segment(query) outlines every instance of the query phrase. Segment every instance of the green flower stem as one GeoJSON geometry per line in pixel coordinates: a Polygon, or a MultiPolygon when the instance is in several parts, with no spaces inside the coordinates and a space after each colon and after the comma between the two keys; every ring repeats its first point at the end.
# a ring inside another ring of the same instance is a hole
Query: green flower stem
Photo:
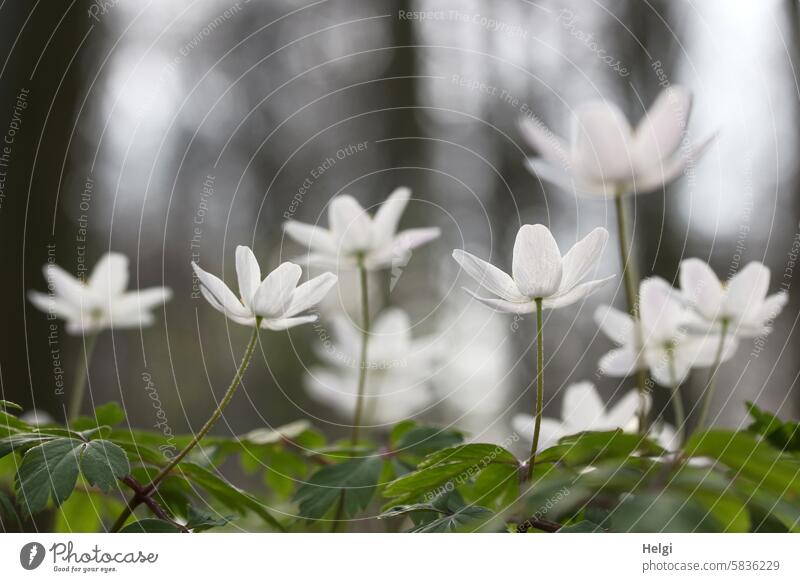
{"type": "Polygon", "coordinates": [[[673,407],[675,419],[676,429],[679,445],[682,446],[684,442],[685,424],[686,417],[683,403],[681,398],[680,387],[675,369],[674,360],[674,354],[672,349],[668,349],[669,366],[672,382],[672,391],[671,400],[673,407]]]}
{"type": "Polygon", "coordinates": [[[360,285],[361,289],[362,325],[362,338],[360,354],[359,368],[356,403],[353,420],[351,440],[354,447],[359,439],[360,431],[363,420],[363,416],[367,371],[368,364],[367,359],[367,353],[369,337],[370,323],[368,292],[368,272],[362,261],[364,260],[359,260],[360,285]]]}
{"type": "Polygon", "coordinates": [[[89,369],[98,337],[98,332],[93,332],[83,337],[81,354],[76,369],[70,399],[68,411],[68,422],[71,423],[77,419],[80,415],[83,400],[85,393],[89,369]]]}
{"type": "MultiPolygon", "coordinates": [[[[631,260],[630,253],[630,245],[624,201],[624,194],[621,190],[614,196],[617,220],[620,258],[622,263],[624,283],[629,314],[634,318],[634,332],[636,336],[637,352],[641,351],[643,343],[639,321],[637,291],[639,282],[635,267],[631,260]]],[[[637,386],[640,398],[638,415],[639,434],[646,434],[648,429],[647,408],[647,396],[646,387],[647,381],[645,369],[639,369],[636,374],[637,386]]]]}
{"type": "Polygon", "coordinates": [[[249,365],[258,340],[261,318],[257,317],[253,331],[241,362],[226,392],[211,416],[188,444],[161,469],[146,487],[145,487],[131,499],[110,530],[110,532],[115,532],[121,529],[127,519],[138,505],[154,492],[159,483],[167,476],[208,433],[213,426],[219,419],[236,392],[249,365]]]}
{"type": "Polygon", "coordinates": [[[527,479],[529,480],[532,478],[535,462],[536,453],[538,449],[541,425],[543,406],[544,378],[543,380],[544,368],[543,341],[543,315],[542,298],[536,298],[537,330],[536,340],[537,348],[537,372],[536,381],[537,385],[536,408],[534,434],[531,449],[530,457],[528,462],[527,479]]]}
{"type": "Polygon", "coordinates": [[[724,350],[725,340],[730,323],[728,319],[724,318],[721,322],[721,326],[720,339],[714,361],[703,395],[704,400],[702,405],[701,412],[695,429],[701,429],[705,426],[710,409],[716,384],[717,373],[720,367],[724,350]]]}

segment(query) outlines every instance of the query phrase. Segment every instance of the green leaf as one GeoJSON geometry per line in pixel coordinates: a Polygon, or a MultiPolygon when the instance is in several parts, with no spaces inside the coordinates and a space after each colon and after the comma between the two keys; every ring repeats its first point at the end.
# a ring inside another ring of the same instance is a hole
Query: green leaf
{"type": "Polygon", "coordinates": [[[0,439],[0,458],[1,458],[15,451],[20,451],[34,445],[38,445],[48,441],[56,439],[61,437],[50,436],[43,434],[30,432],[13,434],[4,438],[0,439]]]}
{"type": "Polygon", "coordinates": [[[424,426],[416,426],[404,431],[394,444],[392,449],[398,454],[413,454],[419,456],[426,455],[458,444],[463,441],[463,435],[456,431],[436,427],[424,426]]]}
{"type": "Polygon", "coordinates": [[[495,515],[492,511],[484,507],[476,506],[466,506],[451,514],[444,515],[434,520],[416,527],[409,531],[413,533],[443,533],[459,531],[471,529],[490,519],[495,515]]]}
{"type": "Polygon", "coordinates": [[[0,408],[6,409],[6,410],[10,409],[19,411],[23,411],[23,407],[16,403],[6,400],[0,400],[0,408]]]}
{"type": "Polygon", "coordinates": [[[310,520],[319,520],[342,498],[344,516],[351,516],[366,508],[370,501],[378,484],[384,460],[379,457],[364,457],[362,458],[350,459],[338,464],[321,468],[309,478],[308,482],[301,486],[294,499],[299,503],[300,516],[310,520]]]}
{"type": "Polygon", "coordinates": [[[112,427],[117,425],[125,420],[125,413],[121,406],[115,402],[109,402],[109,403],[96,407],[94,411],[94,418],[88,417],[81,417],[72,423],[72,428],[78,431],[105,426],[112,427]]]}
{"type": "Polygon", "coordinates": [[[107,440],[94,440],[86,444],[81,459],[81,471],[89,483],[97,486],[105,492],[109,492],[117,486],[117,479],[128,475],[130,471],[130,466],[125,451],[117,445],[107,440]]]}
{"type": "Polygon", "coordinates": [[[761,409],[751,402],[747,402],[746,405],[748,411],[753,420],[748,430],[764,436],[769,442],[777,448],[784,451],[800,451],[800,423],[796,422],[785,422],[768,412],[761,409]]]}
{"type": "Polygon", "coordinates": [[[686,444],[684,450],[686,455],[713,458],[730,468],[738,475],[743,475],[791,501],[796,503],[800,501],[800,463],[783,456],[775,449],[767,443],[758,441],[752,434],[720,430],[713,430],[692,436],[686,444]]]}
{"type": "Polygon", "coordinates": [[[49,498],[52,497],[55,504],[59,506],[71,493],[75,486],[79,471],[79,457],[84,441],[64,438],[50,441],[29,449],[24,456],[16,477],[17,494],[24,511],[29,514],[36,513],[45,509],[49,498]]]}
{"type": "Polygon", "coordinates": [[[702,532],[720,532],[720,527],[709,513],[695,501],[688,499],[683,495],[675,492],[664,491],[659,493],[640,493],[626,498],[611,513],[608,519],[611,524],[611,531],[618,532],[663,533],[702,532]]]}
{"type": "Polygon", "coordinates": [[[100,531],[104,531],[103,524],[103,518],[118,515],[122,510],[124,506],[122,502],[113,497],[94,490],[79,489],[74,490],[71,496],[55,510],[55,518],[53,528],[54,533],[88,533],[100,531]]]}
{"type": "Polygon", "coordinates": [[[278,429],[270,429],[264,428],[256,429],[240,437],[240,439],[258,445],[279,443],[284,440],[292,440],[297,438],[310,428],[310,423],[306,420],[299,420],[277,428],[278,429]]]}
{"type": "Polygon", "coordinates": [[[200,487],[227,507],[243,515],[250,511],[256,514],[273,527],[281,531],[285,529],[268,510],[263,504],[249,494],[241,490],[209,470],[194,463],[184,461],[178,465],[184,476],[200,487]]]}
{"type": "Polygon", "coordinates": [[[180,528],[169,522],[153,518],[147,518],[129,524],[121,529],[119,533],[180,533],[180,528]]]}
{"type": "Polygon", "coordinates": [[[0,491],[0,529],[4,532],[12,532],[10,531],[23,532],[23,527],[20,518],[10,498],[2,491],[0,491]]]}
{"type": "Polygon", "coordinates": [[[307,473],[307,464],[302,458],[290,452],[280,449],[276,449],[269,455],[268,464],[265,470],[264,475],[265,482],[270,488],[281,496],[288,498],[291,494],[299,480],[307,473]]]}
{"type": "Polygon", "coordinates": [[[186,527],[196,532],[204,531],[214,527],[221,527],[233,520],[232,516],[221,516],[215,517],[211,515],[206,511],[201,511],[189,505],[187,512],[187,520],[186,527]]]}
{"type": "Polygon", "coordinates": [[[519,462],[511,453],[501,447],[491,444],[468,444],[449,448],[429,455],[419,465],[419,470],[403,476],[388,484],[384,491],[386,497],[401,497],[411,499],[417,497],[434,498],[444,489],[451,490],[469,482],[490,465],[495,464],[505,464],[516,468],[519,462]]]}
{"type": "Polygon", "coordinates": [[[558,445],[548,448],[537,455],[536,463],[560,462],[573,466],[584,466],[594,464],[604,459],[623,458],[628,457],[635,452],[648,455],[662,455],[666,452],[659,446],[650,440],[635,434],[624,433],[620,430],[599,432],[583,432],[561,438],[558,445]]]}
{"type": "Polygon", "coordinates": [[[746,501],[747,497],[742,498],[736,494],[729,479],[721,473],[710,468],[694,468],[684,465],[670,477],[666,489],[677,493],[687,499],[695,502],[714,518],[719,527],[718,532],[741,533],[749,532],[751,527],[746,501]]]}

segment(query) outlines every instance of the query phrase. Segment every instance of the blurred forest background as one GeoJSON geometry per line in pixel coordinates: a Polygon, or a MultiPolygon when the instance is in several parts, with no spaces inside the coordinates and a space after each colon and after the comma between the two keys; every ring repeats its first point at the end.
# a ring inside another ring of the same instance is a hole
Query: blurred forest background
{"type": "MultiPolygon", "coordinates": [[[[153,427],[157,421],[153,391],[174,433],[197,429],[211,411],[233,373],[249,333],[192,296],[191,259],[233,284],[235,245],[252,245],[265,270],[301,252],[280,230],[287,212],[300,221],[326,223],[325,206],[334,194],[348,192],[370,207],[399,185],[410,185],[415,197],[403,219],[403,226],[439,225],[444,236],[417,251],[402,272],[375,279],[373,304],[407,309],[415,337],[438,336],[444,355],[425,385],[435,403],[419,413],[430,421],[458,425],[480,440],[503,440],[513,413],[533,408],[533,318],[517,321],[478,306],[465,293],[451,250],[462,247],[508,270],[514,235],[520,223],[548,223],[564,249],[599,224],[616,234],[612,203],[577,198],[527,173],[517,121],[529,109],[559,134],[567,134],[572,107],[589,98],[610,98],[636,122],[665,84],[685,84],[695,92],[689,139],[719,130],[719,138],[693,174],[635,201],[633,233],[639,270],[675,281],[679,260],[693,255],[708,260],[723,279],[750,260],[764,261],[773,271],[772,289],[789,288],[791,301],[761,351],[744,345],[722,372],[715,408],[716,423],[733,427],[744,420],[743,399],[753,400],[788,417],[798,416],[798,290],[794,289],[790,259],[800,220],[800,115],[797,67],[800,33],[797,2],[773,0],[638,1],[518,0],[319,0],[23,1],[0,2],[0,134],[12,137],[0,195],[1,298],[0,396],[62,418],[64,401],[55,392],[54,349],[70,384],[82,341],[57,330],[25,300],[27,289],[46,289],[41,269],[50,252],[71,273],[112,249],[131,257],[131,286],[169,285],[175,293],[152,328],[104,332],[90,369],[91,403],[122,401],[132,426],[153,427]],[[436,11],[424,20],[405,17],[412,11],[436,11]]],[[[284,333],[262,333],[262,350],[217,431],[233,434],[308,417],[329,436],[343,435],[348,419],[311,398],[303,386],[307,369],[319,363],[320,327],[306,326],[284,333]]],[[[574,380],[593,379],[609,401],[633,384],[597,376],[597,360],[610,346],[590,317],[601,302],[625,306],[620,278],[584,304],[547,314],[547,416],[559,416],[562,389],[574,380]]],[[[356,280],[344,275],[323,312],[358,311],[356,280]]],[[[614,245],[609,243],[600,274],[621,273],[614,245]]],[[[693,374],[694,391],[702,387],[706,374],[693,374]]]]}

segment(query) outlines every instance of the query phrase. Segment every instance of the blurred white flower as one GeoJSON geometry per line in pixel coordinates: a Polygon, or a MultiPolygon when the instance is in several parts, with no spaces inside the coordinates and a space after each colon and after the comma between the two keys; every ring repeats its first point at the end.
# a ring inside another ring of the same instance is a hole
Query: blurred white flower
{"type": "Polygon", "coordinates": [[[548,228],[539,224],[535,225],[523,225],[518,232],[513,250],[512,277],[491,264],[461,250],[453,250],[453,257],[466,272],[488,291],[500,299],[481,297],[467,290],[470,294],[483,303],[499,311],[522,314],[536,311],[536,299],[542,299],[543,308],[560,308],[579,301],[613,278],[613,276],[598,280],[583,281],[599,258],[608,239],[608,231],[598,227],[577,243],[562,257],[557,244],[548,228]]]}
{"type": "Polygon", "coordinates": [[[711,136],[696,144],[683,148],[681,144],[688,121],[691,107],[691,93],[683,87],[672,86],[661,93],[635,129],[631,128],[627,119],[617,106],[604,100],[588,102],[576,108],[570,145],[532,118],[524,118],[520,121],[522,134],[541,157],[528,159],[528,167],[535,174],[566,189],[584,194],[608,197],[637,192],[643,193],[657,189],[679,176],[687,166],[700,158],[715,136],[711,136]]]}
{"type": "Polygon", "coordinates": [[[308,253],[296,259],[307,264],[329,268],[343,268],[362,267],[371,270],[406,264],[413,249],[439,237],[440,229],[435,227],[410,229],[398,233],[397,229],[402,214],[409,200],[411,192],[408,188],[402,187],[396,189],[380,207],[373,218],[351,195],[339,195],[330,202],[328,215],[329,229],[292,220],[286,222],[283,227],[287,235],[308,249],[308,253]]]}
{"type": "Polygon", "coordinates": [[[769,268],[758,262],[751,262],[724,284],[717,277],[707,263],[695,258],[683,260],[680,269],[680,279],[681,291],[692,310],[692,320],[689,324],[703,331],[710,329],[721,333],[723,324],[726,326],[726,332],[741,337],[757,337],[771,332],[771,321],[777,316],[788,301],[788,294],[783,292],[767,296],[770,276],[769,268]]]}
{"type": "MultiPolygon", "coordinates": [[[[641,282],[639,295],[641,335],[636,333],[635,322],[631,316],[608,306],[602,306],[595,312],[595,321],[607,336],[621,346],[609,352],[600,359],[599,366],[602,373],[616,377],[627,376],[641,369],[649,369],[654,379],[663,386],[672,387],[683,383],[691,368],[711,367],[721,340],[719,334],[690,335],[685,328],[690,319],[690,314],[678,293],[664,280],[658,277],[652,277],[641,282]],[[638,347],[639,335],[643,344],[638,347]]],[[[726,342],[721,361],[725,361],[732,356],[736,346],[733,340],[726,342]]]]}
{"type": "MultiPolygon", "coordinates": [[[[541,424],[539,446],[538,452],[554,445],[564,436],[586,431],[608,431],[620,428],[629,432],[636,432],[636,416],[639,400],[638,393],[634,390],[627,393],[608,412],[594,385],[590,382],[585,381],[573,384],[566,388],[562,404],[562,420],[543,418],[541,424]]],[[[524,439],[533,440],[535,418],[527,414],[518,414],[512,418],[512,428],[524,439]]]]}
{"type": "Polygon", "coordinates": [[[285,261],[262,281],[260,268],[251,248],[239,245],[236,250],[236,270],[240,295],[239,299],[222,280],[203,270],[193,261],[192,266],[201,284],[201,293],[213,307],[237,323],[254,327],[257,317],[262,318],[261,329],[282,330],[317,320],[317,315],[298,315],[319,303],[336,282],[337,277],[331,273],[326,273],[297,286],[301,273],[301,267],[285,261]]]}
{"type": "MultiPolygon", "coordinates": [[[[393,423],[413,415],[428,406],[432,400],[428,382],[439,354],[432,337],[412,339],[410,322],[406,313],[396,308],[390,308],[377,317],[371,330],[366,361],[367,374],[364,413],[367,422],[377,424],[393,423]]],[[[356,404],[360,359],[361,331],[343,315],[333,319],[333,333],[335,341],[325,343],[317,350],[321,357],[330,366],[313,368],[306,377],[306,388],[312,397],[330,406],[343,415],[350,415],[356,404]]]]}
{"type": "Polygon", "coordinates": [[[109,328],[132,328],[150,325],[156,320],[150,310],[170,299],[172,294],[170,289],[162,287],[126,292],[128,281],[128,258],[120,253],[107,253],[98,261],[86,283],[71,275],[55,264],[45,264],[44,274],[52,295],[33,291],[29,293],[29,300],[39,309],[66,321],[66,329],[68,333],[77,335],[109,328]]]}

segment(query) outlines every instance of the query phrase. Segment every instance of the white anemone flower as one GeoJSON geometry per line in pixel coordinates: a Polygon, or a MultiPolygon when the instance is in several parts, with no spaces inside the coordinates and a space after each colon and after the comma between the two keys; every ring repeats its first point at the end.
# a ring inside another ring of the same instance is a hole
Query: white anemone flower
{"type": "MultiPolygon", "coordinates": [[[[365,417],[369,423],[384,424],[397,422],[417,413],[432,403],[432,397],[428,382],[439,354],[434,347],[434,339],[427,337],[412,339],[410,322],[406,312],[392,307],[377,317],[371,330],[366,362],[367,374],[364,408],[365,417]]],[[[351,414],[356,404],[360,355],[360,330],[345,317],[333,318],[334,342],[326,342],[318,351],[322,359],[332,365],[313,368],[305,378],[306,389],[313,398],[331,407],[344,416],[351,414]]]]}
{"type": "Polygon", "coordinates": [[[699,160],[716,135],[710,136],[693,145],[682,147],[691,107],[691,93],[684,87],[672,86],[661,93],[634,130],[618,106],[603,100],[589,102],[576,107],[570,145],[566,143],[535,119],[525,118],[520,122],[523,135],[540,157],[528,159],[528,167],[534,174],[563,188],[587,195],[609,197],[632,193],[643,193],[657,189],[676,178],[691,164],[699,160]]]}
{"type": "Polygon", "coordinates": [[[328,211],[328,229],[292,220],[286,222],[283,227],[287,235],[308,249],[308,253],[296,259],[307,264],[327,268],[346,268],[363,267],[371,271],[407,263],[412,250],[440,236],[440,229],[435,227],[410,229],[397,232],[400,219],[410,198],[411,192],[408,188],[400,187],[395,190],[379,208],[373,218],[351,195],[339,195],[331,201],[328,211]]]}
{"type": "MultiPolygon", "coordinates": [[[[606,335],[620,346],[600,358],[599,367],[602,373],[615,377],[628,376],[642,369],[648,369],[655,380],[663,386],[674,387],[684,382],[691,368],[705,368],[713,365],[720,341],[719,334],[692,335],[685,330],[691,315],[678,293],[664,280],[658,277],[652,277],[641,282],[639,294],[641,333],[637,333],[634,320],[630,315],[608,306],[602,306],[595,312],[595,321],[606,335]]],[[[728,340],[722,352],[721,361],[725,361],[733,355],[736,345],[733,340],[728,340]]]]}
{"type": "Polygon", "coordinates": [[[465,271],[483,287],[499,298],[484,298],[466,290],[481,302],[499,311],[520,314],[536,311],[536,300],[542,300],[543,309],[561,308],[581,300],[612,279],[613,276],[597,280],[583,281],[597,262],[608,239],[608,232],[603,228],[596,228],[571,248],[563,257],[548,227],[539,224],[521,226],[513,246],[512,277],[489,263],[462,250],[453,250],[453,257],[465,271]]]}
{"type": "Polygon", "coordinates": [[[107,253],[97,263],[86,282],[74,277],[56,264],[45,264],[44,271],[51,293],[29,292],[29,300],[39,309],[66,321],[66,332],[75,335],[97,332],[109,328],[135,328],[151,325],[155,320],[151,310],[169,300],[172,294],[170,288],[156,287],[142,290],[126,291],[128,283],[128,258],[120,253],[107,253]]]}
{"type": "Polygon", "coordinates": [[[771,323],[788,301],[788,293],[780,292],[767,296],[771,271],[758,261],[749,263],[726,283],[722,283],[707,263],[695,258],[683,260],[680,269],[680,279],[681,291],[692,310],[692,325],[704,330],[710,329],[721,333],[724,324],[725,331],[742,338],[751,338],[768,334],[771,330],[771,323]]]}
{"type": "MultiPolygon", "coordinates": [[[[636,390],[627,393],[608,411],[592,382],[585,381],[573,384],[566,388],[562,404],[562,419],[543,418],[541,422],[539,446],[537,452],[544,450],[556,444],[561,437],[585,431],[606,431],[621,429],[631,432],[636,432],[636,415],[639,404],[639,396],[636,390]]],[[[512,426],[515,432],[525,439],[533,440],[535,418],[527,414],[518,414],[513,417],[512,426]]]]}
{"type": "Polygon", "coordinates": [[[319,303],[338,280],[333,273],[325,273],[298,286],[302,271],[299,265],[288,262],[283,263],[262,280],[260,268],[251,248],[239,245],[236,250],[236,268],[239,291],[239,297],[219,278],[205,271],[193,262],[192,266],[201,284],[201,293],[212,306],[234,322],[247,326],[254,326],[257,318],[261,318],[261,329],[282,330],[317,320],[317,315],[300,315],[305,311],[319,303]]]}
{"type": "MultiPolygon", "coordinates": [[[[371,328],[366,361],[367,370],[385,370],[393,368],[405,368],[425,376],[439,355],[440,351],[433,337],[412,338],[412,327],[408,314],[401,309],[393,307],[385,310],[377,316],[371,328]]],[[[336,366],[351,368],[359,368],[362,331],[346,315],[339,315],[330,319],[335,342],[324,342],[317,352],[323,360],[336,366]]]]}

